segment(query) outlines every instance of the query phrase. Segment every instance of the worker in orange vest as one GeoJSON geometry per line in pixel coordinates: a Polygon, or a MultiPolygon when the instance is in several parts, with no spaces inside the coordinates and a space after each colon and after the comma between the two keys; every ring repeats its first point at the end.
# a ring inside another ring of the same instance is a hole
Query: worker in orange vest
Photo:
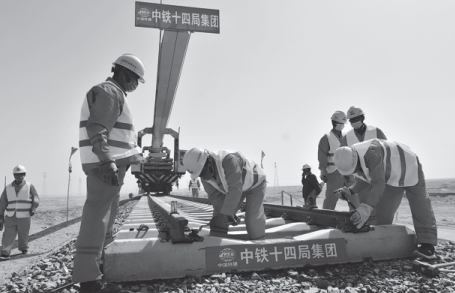
{"type": "Polygon", "coordinates": [[[139,82],[144,83],[145,66],[139,58],[131,54],[124,54],[115,61],[112,68],[113,77],[91,88],[86,95],[83,101],[79,126],[79,143],[82,167],[87,176],[87,199],[84,205],[79,235],[76,246],[72,279],[74,283],[80,282],[80,293],[120,292],[123,288],[119,285],[103,282],[99,265],[104,247],[113,240],[112,229],[117,213],[119,205],[119,195],[125,174],[130,165],[137,164],[144,162],[141,152],[141,148],[137,146],[137,135],[134,129],[133,118],[127,99],[127,93],[135,91],[138,86],[139,82]]]}
{"type": "Polygon", "coordinates": [[[414,253],[418,256],[428,259],[436,259],[434,246],[437,245],[437,229],[435,217],[430,199],[426,189],[424,174],[417,155],[404,144],[380,139],[373,139],[354,144],[350,147],[342,147],[336,150],[334,157],[335,164],[342,175],[354,175],[357,179],[354,184],[347,187],[343,187],[335,191],[339,195],[349,196],[360,191],[367,191],[368,196],[365,201],[358,206],[351,219],[358,228],[362,227],[368,219],[372,211],[376,210],[377,225],[385,225],[392,224],[394,216],[401,202],[405,191],[411,210],[415,230],[419,247],[414,253]]]}
{"type": "Polygon", "coordinates": [[[2,242],[1,259],[6,260],[10,258],[10,254],[17,235],[18,237],[18,248],[23,254],[27,254],[29,249],[28,242],[31,221],[31,217],[35,214],[36,210],[39,205],[39,197],[35,188],[31,183],[24,180],[26,173],[25,166],[19,165],[13,168],[13,173],[15,180],[10,184],[6,186],[0,198],[0,221],[5,228],[3,235],[2,242]]]}
{"type": "Polygon", "coordinates": [[[260,166],[237,151],[219,150],[221,151],[210,151],[198,148],[193,148],[186,152],[183,158],[183,164],[193,180],[200,177],[205,190],[213,207],[213,215],[210,225],[210,236],[224,237],[228,232],[229,225],[236,225],[238,221],[235,214],[238,210],[241,203],[246,199],[245,222],[246,228],[249,238],[252,240],[264,239],[265,235],[265,216],[263,204],[267,182],[265,172],[260,166]]]}

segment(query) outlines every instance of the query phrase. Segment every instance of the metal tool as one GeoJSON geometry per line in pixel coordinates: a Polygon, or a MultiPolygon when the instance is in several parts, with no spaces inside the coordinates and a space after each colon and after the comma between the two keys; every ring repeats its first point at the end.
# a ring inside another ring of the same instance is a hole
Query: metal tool
{"type": "Polygon", "coordinates": [[[455,272],[455,270],[445,270],[440,268],[446,267],[455,266],[455,262],[444,263],[440,264],[430,264],[416,260],[414,261],[413,262],[413,268],[419,271],[423,274],[430,276],[436,276],[441,272],[455,272]]]}
{"type": "Polygon", "coordinates": [[[339,193],[340,195],[341,193],[341,197],[348,202],[349,206],[355,210],[356,209],[358,208],[356,207],[355,207],[353,203],[346,197],[344,193],[340,191],[336,191],[337,197],[339,193]]]}

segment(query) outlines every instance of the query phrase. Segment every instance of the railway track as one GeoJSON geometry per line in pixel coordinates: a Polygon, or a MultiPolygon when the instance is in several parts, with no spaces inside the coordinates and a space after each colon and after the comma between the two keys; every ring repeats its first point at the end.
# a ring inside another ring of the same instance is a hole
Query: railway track
{"type": "Polygon", "coordinates": [[[264,205],[267,217],[266,226],[266,236],[264,240],[250,241],[243,222],[235,227],[231,226],[226,237],[218,237],[210,236],[210,231],[207,225],[212,215],[212,208],[207,199],[171,195],[159,197],[152,196],[142,197],[117,235],[115,241],[105,250],[104,267],[104,275],[107,280],[119,282],[177,278],[189,275],[200,276],[215,273],[244,272],[261,270],[313,266],[342,263],[361,262],[366,259],[381,260],[404,258],[410,257],[415,247],[415,233],[404,226],[395,225],[379,226],[356,231],[348,220],[351,213],[283,206],[268,204],[264,205]]]}

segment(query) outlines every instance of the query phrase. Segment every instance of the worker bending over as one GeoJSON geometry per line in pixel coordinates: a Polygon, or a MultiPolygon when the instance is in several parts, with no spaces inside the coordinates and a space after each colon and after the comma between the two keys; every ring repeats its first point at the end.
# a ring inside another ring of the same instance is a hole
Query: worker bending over
{"type": "Polygon", "coordinates": [[[311,168],[308,164],[304,164],[302,168],[302,178],[301,182],[303,186],[302,190],[302,194],[306,205],[316,206],[316,197],[320,194],[321,190],[321,187],[316,177],[312,172],[311,174],[311,168]]]}
{"type": "MultiPolygon", "coordinates": [[[[348,109],[347,116],[352,127],[352,129],[347,132],[341,143],[341,146],[352,146],[353,144],[376,138],[385,140],[387,139],[383,132],[378,128],[371,125],[367,125],[364,123],[365,115],[362,109],[358,107],[353,106],[348,109]]],[[[354,204],[365,202],[368,197],[368,194],[364,192],[360,192],[360,193],[352,195],[350,199],[354,204]]],[[[374,210],[367,222],[372,225],[377,224],[374,210]]],[[[352,184],[354,180],[355,180],[353,176],[343,178],[348,184],[352,184]]]]}
{"type": "Polygon", "coordinates": [[[24,180],[26,173],[25,166],[19,165],[13,168],[13,173],[15,180],[10,184],[6,186],[0,198],[0,225],[4,225],[5,230],[3,233],[1,254],[0,259],[5,260],[10,259],[10,254],[17,235],[18,237],[18,249],[24,254],[28,254],[28,240],[31,222],[31,217],[35,214],[36,210],[39,205],[39,197],[36,190],[32,184],[24,180]]]}
{"type": "Polygon", "coordinates": [[[84,98],[81,111],[79,143],[82,167],[87,176],[87,199],[84,205],[79,235],[76,246],[72,279],[74,283],[80,282],[80,292],[118,292],[122,289],[120,285],[108,284],[101,281],[102,276],[99,267],[103,247],[112,241],[112,228],[118,211],[119,201],[119,195],[126,171],[130,165],[140,163],[144,160],[141,154],[141,148],[136,145],[137,141],[133,123],[133,118],[128,104],[127,93],[133,92],[138,86],[138,82],[145,83],[143,78],[145,69],[143,62],[135,56],[130,54],[124,54],[115,61],[112,68],[113,77],[91,88],[84,98]]]}
{"type": "Polygon", "coordinates": [[[189,187],[188,190],[190,190],[191,188],[192,193],[192,197],[199,197],[200,186],[200,182],[197,178],[195,179],[190,179],[189,183],[189,187]]]}
{"type": "Polygon", "coordinates": [[[262,168],[257,164],[236,151],[229,151],[225,150],[217,151],[210,151],[203,149],[193,148],[185,153],[183,160],[183,164],[193,180],[200,177],[205,190],[213,207],[213,217],[210,223],[210,235],[213,236],[223,237],[227,235],[230,222],[236,226],[236,215],[241,203],[246,199],[245,223],[248,235],[251,240],[262,239],[265,237],[265,222],[266,218],[264,212],[263,204],[266,188],[266,176],[262,168]]]}
{"type": "Polygon", "coordinates": [[[335,164],[342,175],[353,175],[358,179],[352,186],[339,188],[336,192],[347,196],[362,191],[369,195],[365,202],[360,204],[351,218],[354,224],[359,228],[363,226],[368,219],[373,209],[376,211],[377,225],[383,225],[392,224],[394,215],[400,204],[405,191],[410,206],[418,244],[422,245],[414,252],[419,256],[429,259],[435,258],[433,245],[437,245],[437,231],[436,222],[430,199],[426,189],[424,174],[418,158],[406,145],[386,140],[373,139],[354,144],[350,147],[342,147],[336,150],[334,157],[335,164]]]}
{"type": "MultiPolygon", "coordinates": [[[[327,209],[334,210],[338,201],[338,197],[334,194],[334,190],[345,186],[345,183],[342,177],[338,171],[333,161],[333,156],[336,149],[340,147],[341,142],[344,138],[342,131],[347,121],[346,114],[341,111],[335,111],[331,117],[332,129],[320,139],[318,147],[318,157],[320,173],[320,177],[323,182],[327,183],[325,197],[322,208],[327,209]]],[[[358,198],[356,195],[349,199],[357,206],[359,205],[358,198]]]]}

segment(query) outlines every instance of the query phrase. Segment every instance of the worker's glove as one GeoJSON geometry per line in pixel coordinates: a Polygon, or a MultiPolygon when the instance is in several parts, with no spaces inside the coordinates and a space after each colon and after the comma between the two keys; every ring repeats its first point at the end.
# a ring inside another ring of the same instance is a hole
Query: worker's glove
{"type": "Polygon", "coordinates": [[[229,224],[233,226],[237,226],[240,222],[240,217],[239,219],[236,215],[230,216],[229,214],[227,217],[229,224]]]}
{"type": "Polygon", "coordinates": [[[327,181],[327,171],[323,170],[321,170],[320,177],[321,180],[326,183],[327,181]]]}
{"type": "Polygon", "coordinates": [[[114,161],[108,161],[101,163],[98,167],[104,182],[112,186],[119,186],[118,173],[119,172],[117,167],[114,161]]]}
{"type": "Polygon", "coordinates": [[[347,187],[344,187],[334,190],[334,192],[339,199],[346,200],[346,198],[348,198],[352,195],[351,190],[347,187]]]}
{"type": "Polygon", "coordinates": [[[371,206],[364,203],[361,203],[354,213],[351,217],[350,219],[357,228],[358,229],[360,229],[365,223],[368,219],[373,209],[371,206]]]}

